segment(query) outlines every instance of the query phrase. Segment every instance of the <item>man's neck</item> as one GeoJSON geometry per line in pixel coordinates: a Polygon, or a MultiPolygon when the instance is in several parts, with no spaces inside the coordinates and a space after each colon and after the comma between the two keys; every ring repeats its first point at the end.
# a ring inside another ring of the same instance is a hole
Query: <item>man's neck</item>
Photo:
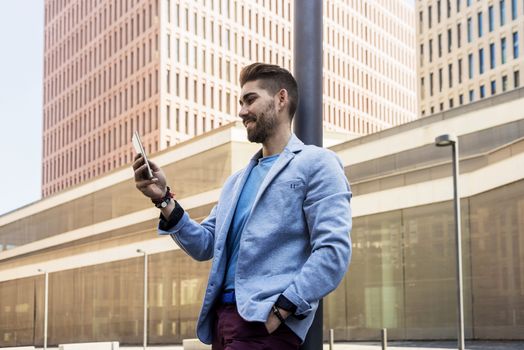
{"type": "Polygon", "coordinates": [[[291,136],[291,131],[289,126],[282,128],[277,132],[271,136],[263,143],[262,156],[265,157],[281,153],[284,149],[288,143],[291,136]]]}

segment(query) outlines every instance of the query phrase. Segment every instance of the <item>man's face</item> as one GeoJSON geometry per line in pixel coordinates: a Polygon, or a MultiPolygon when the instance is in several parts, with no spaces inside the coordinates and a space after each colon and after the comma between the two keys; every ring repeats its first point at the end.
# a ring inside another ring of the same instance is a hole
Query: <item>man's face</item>
{"type": "Polygon", "coordinates": [[[251,81],[244,84],[242,88],[240,102],[241,109],[239,115],[242,119],[247,130],[247,134],[249,142],[263,143],[269,136],[273,135],[279,124],[277,113],[275,107],[274,97],[270,95],[267,90],[260,88],[258,81],[251,81]]]}

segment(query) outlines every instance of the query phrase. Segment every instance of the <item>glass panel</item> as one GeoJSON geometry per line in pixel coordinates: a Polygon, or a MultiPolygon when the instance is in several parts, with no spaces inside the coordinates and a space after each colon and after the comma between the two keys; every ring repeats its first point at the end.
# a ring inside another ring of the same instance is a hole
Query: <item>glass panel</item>
{"type": "Polygon", "coordinates": [[[472,269],[474,298],[473,297],[475,336],[481,339],[524,339],[524,204],[524,181],[520,181],[470,198],[471,225],[471,248],[473,259],[472,269]]]}
{"type": "MultiPolygon", "coordinates": [[[[338,311],[347,313],[347,337],[353,339],[375,339],[379,337],[378,329],[387,327],[389,338],[394,339],[402,337],[404,325],[404,295],[401,217],[400,211],[368,216],[354,219],[352,235],[353,247],[353,258],[344,283],[338,288],[345,288],[347,293],[345,300],[346,309],[338,311]]],[[[341,306],[344,300],[337,300],[337,304],[341,306]]],[[[328,298],[336,298],[338,294],[334,294],[328,298]]],[[[332,315],[328,315],[329,320],[332,315]]]]}

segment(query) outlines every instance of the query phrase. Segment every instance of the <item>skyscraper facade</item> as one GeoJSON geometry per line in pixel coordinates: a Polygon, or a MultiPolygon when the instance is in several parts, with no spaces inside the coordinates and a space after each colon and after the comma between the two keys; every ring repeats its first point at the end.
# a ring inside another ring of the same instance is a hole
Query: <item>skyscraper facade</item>
{"type": "MultiPolygon", "coordinates": [[[[45,197],[130,163],[134,154],[130,141],[132,132],[139,130],[147,152],[153,153],[235,120],[237,116],[239,88],[237,78],[242,67],[254,61],[274,63],[292,70],[293,12],[294,0],[234,0],[150,0],[134,1],[112,0],[46,0],[45,14],[43,178],[42,195],[45,197]]],[[[343,1],[324,1],[324,104],[323,115],[325,130],[348,132],[353,136],[364,135],[415,119],[417,115],[416,88],[414,8],[402,0],[390,1],[347,0],[343,1]]]]}
{"type": "Polygon", "coordinates": [[[418,15],[417,26],[419,97],[421,117],[443,111],[481,99],[517,88],[521,85],[521,73],[524,68],[524,61],[519,49],[523,45],[524,25],[523,1],[511,0],[481,1],[462,0],[430,0],[417,2],[416,6],[418,15]]]}

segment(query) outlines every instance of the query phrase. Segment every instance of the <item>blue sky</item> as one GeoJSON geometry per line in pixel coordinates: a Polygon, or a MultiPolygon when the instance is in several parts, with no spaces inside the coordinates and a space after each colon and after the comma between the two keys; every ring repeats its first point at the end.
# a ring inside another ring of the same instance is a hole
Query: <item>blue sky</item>
{"type": "Polygon", "coordinates": [[[0,144],[2,165],[0,173],[0,215],[8,211],[18,208],[41,198],[42,120],[43,35],[44,19],[44,0],[22,0],[10,1],[0,1],[0,43],[2,49],[0,55],[0,144]]]}

